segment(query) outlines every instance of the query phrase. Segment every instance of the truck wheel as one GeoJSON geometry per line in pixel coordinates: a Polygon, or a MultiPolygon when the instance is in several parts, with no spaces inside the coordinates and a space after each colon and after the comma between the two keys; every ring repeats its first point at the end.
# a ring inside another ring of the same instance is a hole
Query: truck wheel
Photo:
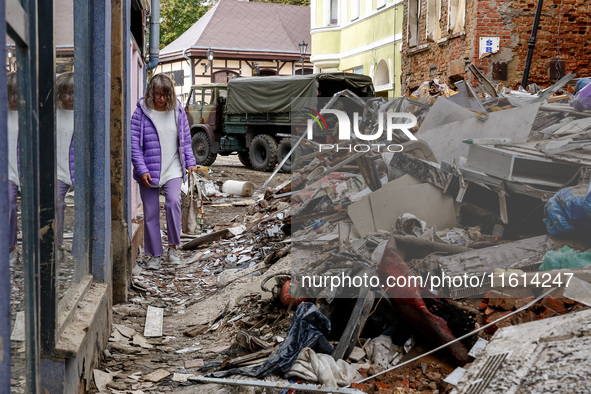
{"type": "MultiPolygon", "coordinates": [[[[292,142],[290,138],[284,138],[278,143],[277,154],[277,159],[280,164],[287,154],[291,151],[292,147],[292,142]]],[[[291,172],[293,167],[294,160],[294,156],[292,152],[292,154],[281,168],[281,172],[291,172]]]]}
{"type": "Polygon", "coordinates": [[[271,135],[259,134],[251,141],[249,156],[253,168],[260,171],[272,171],[277,163],[277,144],[271,135]]]}
{"type": "Polygon", "coordinates": [[[192,147],[195,158],[198,165],[208,166],[214,163],[218,154],[211,152],[211,143],[208,137],[206,132],[202,131],[198,131],[192,138],[192,147]]]}
{"type": "Polygon", "coordinates": [[[240,151],[242,152],[238,152],[238,157],[241,163],[246,167],[252,167],[252,163],[251,163],[249,155],[249,151],[240,151]]]}

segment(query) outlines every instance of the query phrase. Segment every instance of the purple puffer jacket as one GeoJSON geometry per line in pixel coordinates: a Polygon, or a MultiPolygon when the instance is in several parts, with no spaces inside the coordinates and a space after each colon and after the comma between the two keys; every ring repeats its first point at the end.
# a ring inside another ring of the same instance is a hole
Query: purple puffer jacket
{"type": "Polygon", "coordinates": [[[75,170],[75,166],[74,145],[74,136],[73,134],[69,149],[69,169],[71,178],[72,186],[76,185],[75,184],[74,181],[75,170]]]}
{"type": "MultiPolygon", "coordinates": [[[[157,131],[146,109],[144,100],[143,98],[138,101],[137,107],[131,119],[131,150],[132,162],[134,167],[133,174],[134,179],[139,182],[143,174],[150,173],[152,180],[152,184],[160,186],[161,162],[161,150],[160,143],[157,131]]],[[[196,164],[191,145],[191,138],[189,124],[184,110],[178,100],[174,110],[177,121],[177,126],[179,142],[179,156],[181,159],[183,177],[183,181],[186,179],[185,174],[186,167],[195,166],[196,164]]]]}

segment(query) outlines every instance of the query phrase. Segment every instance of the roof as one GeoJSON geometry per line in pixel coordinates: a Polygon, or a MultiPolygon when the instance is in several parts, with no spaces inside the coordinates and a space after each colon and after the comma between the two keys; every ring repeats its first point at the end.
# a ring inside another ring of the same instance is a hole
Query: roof
{"type": "MultiPolygon", "coordinates": [[[[192,48],[204,50],[210,47],[214,52],[219,51],[274,53],[285,53],[299,56],[299,45],[300,41],[310,42],[310,8],[306,6],[298,6],[282,4],[253,2],[233,0],[221,0],[184,33],[178,38],[160,51],[160,58],[164,61],[180,57],[187,48],[192,48]]],[[[310,46],[306,52],[310,54],[310,46]]]]}

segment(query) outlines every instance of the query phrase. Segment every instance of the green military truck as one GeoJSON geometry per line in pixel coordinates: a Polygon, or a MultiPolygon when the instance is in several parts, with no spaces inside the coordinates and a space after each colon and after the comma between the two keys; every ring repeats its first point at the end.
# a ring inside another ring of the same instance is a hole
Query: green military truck
{"type": "MultiPolygon", "coordinates": [[[[291,149],[292,145],[291,135],[293,126],[305,126],[306,120],[298,110],[304,107],[316,107],[316,97],[330,97],[336,93],[347,89],[361,97],[374,97],[375,93],[370,77],[352,73],[325,73],[297,76],[244,77],[232,79],[226,84],[205,84],[193,86],[186,105],[186,110],[191,129],[192,145],[197,164],[202,165],[212,165],[218,154],[223,156],[237,153],[242,164],[260,171],[272,171],[291,149]],[[298,98],[296,106],[292,105],[292,98],[298,98]]],[[[291,162],[287,161],[281,170],[287,171],[291,170],[291,162]]]]}

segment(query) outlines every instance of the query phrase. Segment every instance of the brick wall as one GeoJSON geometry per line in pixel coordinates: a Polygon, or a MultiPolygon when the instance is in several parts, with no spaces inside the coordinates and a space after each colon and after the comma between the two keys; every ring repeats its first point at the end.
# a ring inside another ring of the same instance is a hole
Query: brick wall
{"type": "MultiPolygon", "coordinates": [[[[426,20],[427,0],[421,0],[421,13],[419,17],[419,41],[417,46],[408,47],[408,5],[410,0],[405,0],[402,54],[402,81],[403,92],[409,93],[424,81],[438,78],[444,82],[449,83],[459,79],[469,79],[473,77],[467,70],[467,66],[474,64],[492,81],[515,89],[520,85],[538,0],[497,1],[493,0],[466,0],[465,26],[462,33],[451,34],[447,32],[448,16],[448,0],[442,0],[442,6],[440,24],[443,39],[430,41],[426,36],[426,20]],[[479,37],[500,37],[500,52],[479,59],[479,37]],[[496,63],[507,63],[507,80],[493,80],[492,65],[496,63]]],[[[573,72],[579,77],[589,76],[589,61],[591,54],[591,24],[586,23],[591,15],[591,4],[582,0],[561,0],[544,1],[528,83],[536,83],[542,87],[546,87],[553,83],[549,78],[550,61],[560,59],[565,62],[565,72],[573,72]]]]}
{"type": "Polygon", "coordinates": [[[441,0],[441,17],[439,21],[442,34],[442,38],[438,40],[429,40],[426,36],[426,18],[427,0],[421,0],[419,22],[419,44],[409,49],[408,42],[408,4],[410,0],[406,0],[404,11],[402,55],[402,81],[403,92],[409,93],[416,88],[424,81],[438,78],[444,82],[449,83],[449,79],[455,80],[464,79],[465,71],[465,60],[469,61],[473,55],[472,43],[469,37],[473,37],[474,18],[469,16],[473,14],[474,0],[466,0],[466,15],[464,31],[453,34],[448,34],[448,0],[441,0]]]}

